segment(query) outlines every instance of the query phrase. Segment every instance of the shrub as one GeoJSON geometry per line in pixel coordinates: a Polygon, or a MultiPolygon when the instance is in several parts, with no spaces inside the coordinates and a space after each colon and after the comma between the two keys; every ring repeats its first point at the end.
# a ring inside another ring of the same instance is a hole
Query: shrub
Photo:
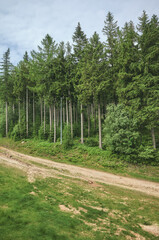
{"type": "Polygon", "coordinates": [[[139,133],[137,130],[137,122],[130,116],[128,111],[126,110],[124,105],[120,104],[117,105],[111,104],[107,107],[107,117],[104,123],[104,143],[108,149],[115,153],[125,154],[128,155],[136,153],[137,145],[138,147],[139,137],[139,133]]]}
{"type": "Polygon", "coordinates": [[[66,125],[64,126],[63,137],[63,145],[64,149],[67,149],[73,145],[73,140],[71,136],[71,126],[70,125],[66,125]]]}
{"type": "Polygon", "coordinates": [[[86,138],[85,143],[86,145],[91,147],[95,147],[99,145],[98,140],[99,139],[91,137],[87,139],[86,138]]]}
{"type": "Polygon", "coordinates": [[[24,124],[21,124],[19,123],[15,125],[12,132],[11,133],[11,138],[15,141],[22,140],[20,139],[26,138],[26,130],[24,124]]]}
{"type": "Polygon", "coordinates": [[[38,136],[40,140],[44,140],[48,139],[50,133],[49,129],[49,125],[47,124],[46,123],[45,130],[45,134],[44,131],[44,124],[42,124],[39,129],[38,134],[38,136]]]}

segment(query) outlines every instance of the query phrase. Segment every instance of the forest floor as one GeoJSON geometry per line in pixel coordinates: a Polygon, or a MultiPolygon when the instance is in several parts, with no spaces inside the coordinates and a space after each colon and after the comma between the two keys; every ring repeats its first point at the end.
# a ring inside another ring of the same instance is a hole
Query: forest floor
{"type": "Polygon", "coordinates": [[[43,158],[34,157],[1,147],[0,148],[0,163],[6,164],[20,169],[26,172],[28,177],[28,181],[34,181],[36,177],[40,177],[44,178],[49,177],[56,177],[61,175],[73,178],[81,179],[89,182],[87,183],[93,184],[102,183],[107,184],[138,191],[154,196],[159,197],[159,183],[152,182],[143,180],[139,180],[134,178],[130,178],[116,175],[109,173],[104,172],[85,168],[62,163],[55,162],[51,160],[41,159],[43,158]]]}
{"type": "Polygon", "coordinates": [[[50,240],[108,240],[158,240],[159,234],[159,217],[158,213],[159,205],[159,183],[117,175],[98,170],[81,167],[32,156],[14,151],[4,147],[0,147],[0,186],[0,234],[2,240],[9,240],[13,239],[22,240],[41,240],[45,239],[50,240]]]}

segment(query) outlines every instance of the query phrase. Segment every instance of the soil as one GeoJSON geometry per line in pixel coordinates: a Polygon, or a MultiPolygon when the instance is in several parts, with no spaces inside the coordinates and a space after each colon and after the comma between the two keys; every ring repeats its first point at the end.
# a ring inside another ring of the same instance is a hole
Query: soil
{"type": "Polygon", "coordinates": [[[117,186],[119,187],[137,191],[150,195],[157,197],[159,197],[159,183],[142,180],[120,176],[104,172],[85,168],[57,162],[36,157],[29,156],[15,151],[0,147],[0,163],[13,167],[15,167],[20,169],[27,173],[28,181],[33,182],[38,177],[46,178],[47,177],[60,178],[61,175],[84,180],[89,182],[87,184],[94,184],[99,185],[95,182],[102,183],[117,186]]]}

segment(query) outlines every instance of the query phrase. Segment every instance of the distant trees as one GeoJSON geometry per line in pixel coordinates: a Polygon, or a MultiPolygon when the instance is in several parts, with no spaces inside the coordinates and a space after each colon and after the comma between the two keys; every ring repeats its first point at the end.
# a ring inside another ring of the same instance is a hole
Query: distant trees
{"type": "MultiPolygon", "coordinates": [[[[58,45],[48,33],[38,47],[38,51],[32,50],[30,59],[26,51],[23,59],[14,68],[10,62],[10,51],[9,49],[4,53],[1,64],[0,87],[0,97],[1,105],[5,105],[5,135],[9,134],[16,139],[21,139],[27,137],[37,137],[56,142],[63,138],[65,147],[71,146],[75,137],[79,137],[83,145],[85,139],[98,136],[98,144],[99,148],[111,149],[112,152],[127,155],[133,155],[143,159],[150,155],[154,156],[159,143],[158,133],[159,129],[159,46],[159,22],[158,17],[154,14],[150,20],[148,16],[144,10],[136,29],[132,21],[125,23],[124,27],[120,30],[117,24],[112,13],[108,12],[104,22],[103,33],[106,37],[104,43],[101,42],[97,31],[88,39],[79,22],[72,36],[73,44],[61,42],[58,45]],[[11,105],[15,117],[12,123],[8,119],[8,106],[11,113],[11,105]]],[[[4,130],[4,126],[1,125],[0,130],[4,130]]]]}

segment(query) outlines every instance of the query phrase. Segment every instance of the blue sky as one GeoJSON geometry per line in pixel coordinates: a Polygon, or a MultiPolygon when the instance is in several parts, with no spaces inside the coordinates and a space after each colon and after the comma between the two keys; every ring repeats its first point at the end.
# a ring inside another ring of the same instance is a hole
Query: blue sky
{"type": "Polygon", "coordinates": [[[34,49],[35,50],[47,33],[51,35],[58,44],[61,41],[67,42],[68,41],[72,42],[72,36],[78,23],[80,21],[82,29],[88,37],[91,37],[95,30],[97,31],[102,41],[106,40],[104,35],[103,37],[102,29],[104,25],[104,21],[109,10],[113,14],[116,21],[117,19],[119,27],[123,27],[124,23],[131,20],[136,24],[138,23],[138,19],[142,14],[145,9],[150,18],[154,14],[159,15],[159,0],[1,0],[0,9],[0,58],[2,58],[4,52],[9,48],[11,52],[11,62],[16,65],[22,58],[25,51],[29,52],[34,49]]]}

